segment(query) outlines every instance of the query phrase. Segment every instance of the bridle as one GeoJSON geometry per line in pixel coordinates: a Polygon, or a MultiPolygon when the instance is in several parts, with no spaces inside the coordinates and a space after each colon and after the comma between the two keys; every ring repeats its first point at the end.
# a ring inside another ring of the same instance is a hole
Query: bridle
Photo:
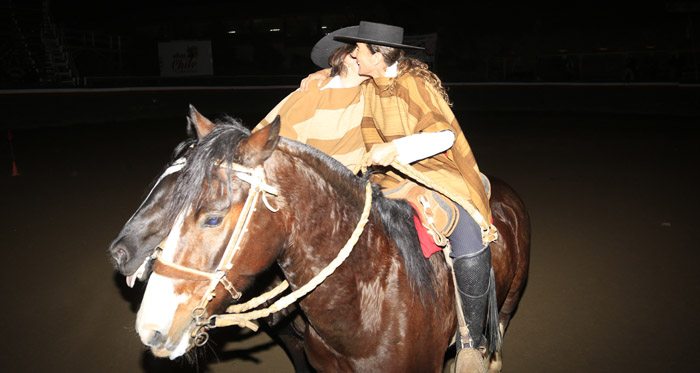
{"type": "MultiPolygon", "coordinates": [[[[158,256],[155,261],[153,272],[172,279],[202,281],[210,281],[209,287],[198,304],[190,314],[197,327],[191,333],[195,346],[203,346],[209,340],[207,330],[218,327],[236,325],[256,331],[258,326],[250,321],[258,319],[285,308],[312,291],[337,269],[351,253],[369,220],[372,203],[372,188],[369,182],[365,185],[365,204],[359,220],[354,230],[344,246],[340,249],[336,257],[324,268],[305,284],[278,300],[265,309],[245,312],[278,295],[290,285],[285,281],[272,290],[245,303],[231,306],[224,315],[212,315],[205,319],[206,313],[206,306],[213,298],[217,285],[222,284],[234,300],[240,299],[241,295],[226,278],[228,271],[232,269],[234,256],[240,249],[240,245],[246,232],[259,198],[262,197],[264,205],[272,212],[278,212],[277,208],[272,207],[267,200],[267,194],[278,195],[278,189],[267,184],[263,166],[250,168],[237,164],[228,164],[220,163],[217,165],[233,170],[238,178],[251,185],[248,196],[222,258],[214,271],[206,272],[169,262],[158,256]]],[[[178,220],[187,212],[182,211],[178,220]]],[[[165,248],[165,240],[160,246],[165,248]]]]}
{"type": "MultiPolygon", "coordinates": [[[[192,310],[191,315],[198,327],[194,330],[192,335],[195,345],[200,346],[204,345],[208,339],[207,329],[212,328],[213,316],[206,320],[202,320],[206,313],[206,305],[214,298],[216,289],[220,283],[236,301],[240,298],[241,294],[226,277],[233,266],[233,260],[240,247],[253,215],[259,198],[262,197],[264,205],[272,212],[278,211],[272,207],[267,199],[267,194],[278,195],[278,190],[267,183],[263,166],[259,165],[253,169],[238,164],[219,162],[218,166],[231,169],[239,179],[250,184],[250,189],[243,207],[238,220],[224,252],[215,270],[211,271],[203,271],[167,261],[158,255],[154,264],[153,272],[165,277],[173,279],[200,281],[210,281],[209,287],[196,307],[192,310]]],[[[180,214],[184,215],[185,211],[180,214]]]]}

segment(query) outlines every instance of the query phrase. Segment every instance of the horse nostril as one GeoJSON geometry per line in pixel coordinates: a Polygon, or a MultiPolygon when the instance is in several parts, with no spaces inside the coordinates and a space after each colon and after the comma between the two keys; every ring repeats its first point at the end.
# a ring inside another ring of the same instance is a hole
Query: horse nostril
{"type": "Polygon", "coordinates": [[[154,324],[137,325],[137,331],[142,343],[147,346],[153,348],[157,350],[162,349],[167,341],[166,337],[160,326],[154,324]]]}
{"type": "Polygon", "coordinates": [[[164,337],[162,333],[156,330],[152,332],[151,338],[148,345],[151,346],[162,346],[164,342],[164,337]]]}
{"type": "Polygon", "coordinates": [[[121,266],[122,265],[128,261],[128,253],[123,247],[119,246],[116,247],[112,249],[112,256],[116,263],[121,266]]]}

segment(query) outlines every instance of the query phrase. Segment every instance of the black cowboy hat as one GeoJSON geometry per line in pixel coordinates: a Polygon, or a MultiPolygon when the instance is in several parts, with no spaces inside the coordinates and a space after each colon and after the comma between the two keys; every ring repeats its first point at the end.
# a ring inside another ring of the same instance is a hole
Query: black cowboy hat
{"type": "Polygon", "coordinates": [[[393,47],[393,48],[408,49],[423,50],[424,48],[416,46],[407,45],[403,44],[403,28],[401,27],[371,22],[361,21],[356,35],[350,36],[339,35],[334,37],[335,40],[352,43],[361,42],[369,44],[393,47]]]}
{"type": "Polygon", "coordinates": [[[332,53],[339,47],[346,45],[346,43],[335,41],[333,37],[340,36],[356,36],[359,26],[350,26],[336,30],[328,34],[318,41],[312,49],[311,54],[311,60],[318,66],[322,68],[326,68],[330,67],[328,60],[332,53]]]}

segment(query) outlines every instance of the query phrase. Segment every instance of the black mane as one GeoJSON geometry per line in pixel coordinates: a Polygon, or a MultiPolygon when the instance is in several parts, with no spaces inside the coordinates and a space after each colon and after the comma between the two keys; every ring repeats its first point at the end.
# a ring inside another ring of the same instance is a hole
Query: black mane
{"type": "MultiPolygon", "coordinates": [[[[250,136],[251,132],[239,121],[230,117],[226,117],[216,123],[211,132],[197,141],[187,158],[187,163],[179,177],[174,191],[172,200],[167,210],[167,217],[173,221],[183,208],[203,199],[203,193],[225,193],[221,190],[215,191],[202,188],[203,183],[215,177],[214,170],[218,162],[237,163],[235,150],[241,140],[250,136]]],[[[230,169],[227,175],[230,179],[230,169]]],[[[223,186],[230,183],[222,183],[223,186]]]]}

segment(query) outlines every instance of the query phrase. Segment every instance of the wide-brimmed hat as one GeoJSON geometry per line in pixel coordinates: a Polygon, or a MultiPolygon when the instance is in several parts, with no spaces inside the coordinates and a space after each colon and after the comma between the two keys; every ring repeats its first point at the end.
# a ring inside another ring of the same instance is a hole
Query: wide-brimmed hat
{"type": "Polygon", "coordinates": [[[328,34],[318,41],[312,49],[311,56],[312,61],[318,66],[322,68],[326,68],[330,67],[329,58],[336,49],[347,44],[347,43],[334,40],[334,37],[339,36],[356,36],[359,26],[350,26],[336,30],[328,34]]]}
{"type": "Polygon", "coordinates": [[[393,48],[422,50],[424,48],[416,46],[402,44],[403,42],[403,28],[401,27],[365,21],[361,21],[356,35],[351,36],[339,35],[334,37],[335,40],[340,41],[353,43],[356,42],[393,47],[393,48]]]}

